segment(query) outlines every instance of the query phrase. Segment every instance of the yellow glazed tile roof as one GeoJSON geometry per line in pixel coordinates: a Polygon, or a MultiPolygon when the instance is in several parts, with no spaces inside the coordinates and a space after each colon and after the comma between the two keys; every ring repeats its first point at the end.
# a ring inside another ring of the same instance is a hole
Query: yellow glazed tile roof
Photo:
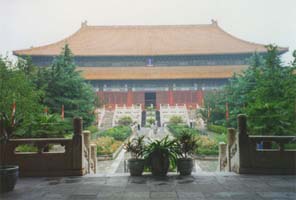
{"type": "MultiPolygon", "coordinates": [[[[169,25],[147,26],[89,26],[84,22],[80,29],[72,35],[58,42],[43,46],[27,49],[14,51],[14,55],[59,55],[66,42],[71,49],[74,55],[79,56],[124,56],[133,55],[137,56],[154,55],[197,55],[220,54],[229,54],[257,52],[266,52],[265,45],[248,42],[237,38],[231,35],[220,28],[215,20],[212,24],[198,25],[169,25]]],[[[279,48],[280,51],[285,52],[288,48],[279,48]]]]}

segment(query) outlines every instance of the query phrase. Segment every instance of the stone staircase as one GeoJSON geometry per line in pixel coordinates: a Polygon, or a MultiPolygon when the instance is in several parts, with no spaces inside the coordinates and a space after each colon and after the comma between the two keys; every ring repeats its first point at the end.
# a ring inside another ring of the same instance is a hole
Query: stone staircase
{"type": "Polygon", "coordinates": [[[101,127],[101,129],[105,130],[111,128],[112,126],[112,124],[114,113],[113,111],[108,111],[106,110],[100,127],[101,127]]]}
{"type": "Polygon", "coordinates": [[[187,112],[188,110],[188,115],[189,119],[191,119],[195,121],[197,119],[196,112],[197,112],[196,109],[188,109],[187,112]]]}

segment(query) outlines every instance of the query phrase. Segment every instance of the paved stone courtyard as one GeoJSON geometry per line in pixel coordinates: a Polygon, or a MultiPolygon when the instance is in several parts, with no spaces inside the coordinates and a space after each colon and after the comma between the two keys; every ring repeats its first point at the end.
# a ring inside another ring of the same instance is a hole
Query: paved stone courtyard
{"type": "Polygon", "coordinates": [[[243,200],[248,199],[256,200],[275,199],[279,200],[296,199],[296,176],[288,176],[238,175],[230,173],[201,173],[191,176],[185,177],[181,177],[177,175],[171,174],[167,177],[161,178],[152,177],[151,175],[145,175],[141,177],[132,177],[124,175],[109,175],[77,177],[49,178],[21,178],[18,182],[14,191],[0,196],[0,200],[16,200],[20,199],[25,200],[60,200],[65,199],[78,200],[91,200],[95,199],[102,200],[135,200],[158,199],[165,200],[182,199],[186,200],[223,199],[232,199],[243,200]]]}

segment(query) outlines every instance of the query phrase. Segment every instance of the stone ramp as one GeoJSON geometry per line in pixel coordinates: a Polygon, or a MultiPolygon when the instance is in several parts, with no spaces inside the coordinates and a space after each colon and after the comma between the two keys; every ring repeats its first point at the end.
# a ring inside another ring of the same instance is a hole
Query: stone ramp
{"type": "Polygon", "coordinates": [[[143,200],[153,199],[164,200],[168,199],[173,200],[184,200],[229,199],[241,200],[245,199],[260,200],[271,199],[292,200],[296,199],[296,180],[295,176],[265,176],[237,175],[229,173],[202,173],[191,176],[183,177],[175,175],[171,175],[162,178],[149,175],[145,175],[141,177],[119,176],[111,176],[105,175],[98,177],[93,176],[77,177],[49,178],[21,178],[18,182],[14,191],[0,196],[0,200],[15,200],[36,199],[49,200],[53,199],[58,200],[74,200],[78,199],[89,200],[143,200]]]}

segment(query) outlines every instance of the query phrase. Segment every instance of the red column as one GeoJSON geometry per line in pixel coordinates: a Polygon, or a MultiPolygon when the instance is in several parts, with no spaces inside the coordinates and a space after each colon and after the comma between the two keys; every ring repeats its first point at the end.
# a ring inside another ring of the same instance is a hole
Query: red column
{"type": "Polygon", "coordinates": [[[168,91],[168,98],[169,102],[168,102],[170,106],[173,106],[174,105],[174,101],[173,92],[170,88],[168,91]]]}
{"type": "Polygon", "coordinates": [[[128,107],[132,106],[133,102],[133,93],[131,89],[128,90],[127,99],[127,105],[128,107]]]}
{"type": "Polygon", "coordinates": [[[198,105],[202,107],[204,103],[203,100],[204,102],[204,98],[203,91],[202,90],[198,90],[197,93],[197,101],[198,105]]]}

